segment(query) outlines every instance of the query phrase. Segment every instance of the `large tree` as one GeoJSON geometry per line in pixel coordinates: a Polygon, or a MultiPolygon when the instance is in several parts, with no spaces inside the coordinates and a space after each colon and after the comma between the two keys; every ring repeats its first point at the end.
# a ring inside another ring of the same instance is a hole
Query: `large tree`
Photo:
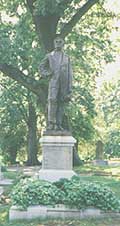
{"type": "MultiPolygon", "coordinates": [[[[11,2],[2,0],[3,4],[2,6],[5,11],[6,6],[7,8],[8,6],[8,13],[14,15],[18,14],[17,13],[18,6],[25,7],[27,11],[31,13],[32,17],[31,26],[32,27],[34,26],[38,37],[38,40],[40,44],[40,46],[42,45],[45,51],[50,50],[53,48],[53,40],[58,29],[61,19],[65,17],[68,10],[69,16],[69,21],[64,22],[64,24],[60,30],[59,34],[60,33],[62,37],[66,37],[72,30],[73,28],[76,24],[87,12],[90,8],[98,2],[100,2],[98,0],[78,1],[68,0],[70,1],[63,0],[59,1],[55,0],[48,1],[50,0],[39,0],[15,1],[11,2]]],[[[19,83],[27,88],[38,96],[43,104],[44,105],[44,98],[45,93],[43,84],[40,84],[42,83],[37,81],[32,77],[31,79],[30,75],[26,76],[23,71],[17,66],[15,68],[14,64],[11,64],[11,62],[5,62],[1,64],[0,65],[0,70],[6,75],[10,77],[19,82],[19,83]]],[[[30,15],[28,15],[24,14],[22,20],[31,20],[30,15]]],[[[9,25],[8,31],[5,32],[11,32],[12,34],[12,25],[9,25]]],[[[28,29],[34,29],[32,28],[31,28],[28,25],[28,29]]],[[[29,41],[26,36],[26,41],[30,42],[29,41]]],[[[25,56],[20,56],[21,58],[24,57],[25,59],[25,56]]]]}

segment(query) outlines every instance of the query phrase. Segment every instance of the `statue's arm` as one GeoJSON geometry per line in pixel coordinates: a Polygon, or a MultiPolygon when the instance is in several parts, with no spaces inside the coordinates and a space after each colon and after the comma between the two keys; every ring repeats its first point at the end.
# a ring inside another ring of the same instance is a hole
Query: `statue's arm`
{"type": "Polygon", "coordinates": [[[50,67],[49,62],[49,58],[47,54],[45,57],[41,62],[39,66],[39,72],[42,78],[45,78],[51,76],[52,73],[50,67]]]}

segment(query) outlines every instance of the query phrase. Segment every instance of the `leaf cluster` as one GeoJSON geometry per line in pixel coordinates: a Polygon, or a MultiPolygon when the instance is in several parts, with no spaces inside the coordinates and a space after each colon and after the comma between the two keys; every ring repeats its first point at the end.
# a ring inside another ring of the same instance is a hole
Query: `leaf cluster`
{"type": "Polygon", "coordinates": [[[107,128],[106,132],[105,149],[104,147],[105,156],[109,158],[112,157],[120,157],[120,117],[119,118],[120,112],[120,81],[118,78],[117,81],[107,82],[104,83],[100,95],[101,93],[101,102],[99,103],[99,107],[102,109],[105,123],[105,125],[107,128]]]}
{"type": "Polygon", "coordinates": [[[49,182],[45,181],[36,180],[32,179],[23,179],[15,186],[11,195],[12,203],[14,205],[21,206],[24,208],[26,208],[31,205],[40,205],[38,204],[45,205],[54,205],[60,203],[64,196],[64,192],[60,191],[60,189],[56,187],[56,186],[49,182]]]}
{"type": "Polygon", "coordinates": [[[72,132],[75,138],[79,141],[81,138],[87,140],[87,141],[91,139],[93,139],[92,138],[94,134],[93,119],[96,113],[94,109],[94,99],[90,92],[85,88],[79,86],[81,85],[77,84],[73,88],[73,96],[71,101],[68,107],[66,107],[66,114],[68,118],[70,126],[71,126],[72,132]]]}
{"type": "Polygon", "coordinates": [[[69,12],[71,8],[74,9],[73,5],[78,3],[80,1],[76,0],[67,0],[69,1],[63,0],[50,0],[52,1],[46,0],[37,0],[36,2],[35,0],[34,7],[35,7],[34,11],[35,15],[44,16],[55,15],[59,16],[59,17],[63,15],[65,10],[68,9],[69,9],[69,12]]]}
{"type": "Polygon", "coordinates": [[[105,146],[105,155],[110,158],[111,157],[113,157],[120,158],[120,131],[116,129],[114,129],[109,132],[105,146]]]}
{"type": "Polygon", "coordinates": [[[70,180],[63,179],[58,182],[55,183],[57,187],[60,187],[65,193],[65,197],[64,204],[68,206],[73,207],[80,209],[85,208],[91,206],[96,207],[103,210],[112,210],[119,209],[120,207],[120,203],[117,199],[114,193],[107,187],[104,186],[104,185],[88,182],[90,183],[81,182],[80,177],[76,176],[72,176],[74,177],[70,180]]]}
{"type": "Polygon", "coordinates": [[[79,177],[78,176],[74,176],[71,180],[65,179],[61,179],[60,181],[52,183],[45,181],[38,180],[34,179],[22,179],[13,189],[12,196],[11,194],[12,204],[15,205],[23,207],[21,208],[26,208],[31,205],[48,205],[63,204],[67,206],[80,209],[85,208],[91,206],[99,208],[103,210],[120,210],[120,200],[117,199],[115,195],[109,188],[105,187],[102,185],[94,183],[85,183],[81,182],[79,177]]]}
{"type": "Polygon", "coordinates": [[[25,121],[27,116],[26,107],[26,99],[25,95],[23,97],[23,91],[24,93],[26,92],[25,88],[21,87],[17,84],[9,79],[5,80],[2,76],[1,79],[1,88],[0,109],[0,119],[1,117],[0,124],[0,140],[1,138],[0,147],[3,156],[6,161],[14,162],[14,160],[16,157],[17,151],[20,151],[23,146],[25,146],[26,140],[26,126],[24,122],[25,121]]]}

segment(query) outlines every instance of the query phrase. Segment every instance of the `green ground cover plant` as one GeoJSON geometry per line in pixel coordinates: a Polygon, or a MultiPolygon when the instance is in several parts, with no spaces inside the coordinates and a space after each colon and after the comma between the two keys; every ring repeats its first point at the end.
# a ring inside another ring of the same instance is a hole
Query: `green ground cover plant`
{"type": "Polygon", "coordinates": [[[29,178],[24,178],[26,179],[21,179],[20,181],[13,189],[12,196],[11,194],[12,204],[15,205],[20,206],[25,209],[26,208],[31,205],[40,205],[38,204],[45,205],[52,205],[59,204],[64,197],[64,192],[51,183],[46,181],[42,181],[37,179],[29,178]]]}
{"type": "Polygon", "coordinates": [[[63,204],[72,208],[76,208],[81,209],[91,206],[99,208],[103,210],[111,210],[113,211],[120,210],[120,201],[116,196],[114,192],[109,188],[104,186],[104,185],[91,182],[83,182],[79,176],[75,176],[70,180],[66,179],[62,179],[58,182],[52,183],[31,178],[22,179],[13,189],[13,191],[11,195],[12,205],[15,205],[20,207],[24,209],[31,205],[48,205],[53,206],[57,204],[63,204]]]}

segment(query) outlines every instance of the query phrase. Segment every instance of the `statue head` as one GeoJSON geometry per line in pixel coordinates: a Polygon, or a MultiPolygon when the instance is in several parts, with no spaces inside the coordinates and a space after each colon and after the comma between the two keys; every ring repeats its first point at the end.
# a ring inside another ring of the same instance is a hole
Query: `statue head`
{"type": "Polygon", "coordinates": [[[61,50],[62,49],[64,45],[64,41],[62,37],[58,34],[58,36],[57,34],[55,38],[54,39],[54,46],[56,50],[61,50]]]}

